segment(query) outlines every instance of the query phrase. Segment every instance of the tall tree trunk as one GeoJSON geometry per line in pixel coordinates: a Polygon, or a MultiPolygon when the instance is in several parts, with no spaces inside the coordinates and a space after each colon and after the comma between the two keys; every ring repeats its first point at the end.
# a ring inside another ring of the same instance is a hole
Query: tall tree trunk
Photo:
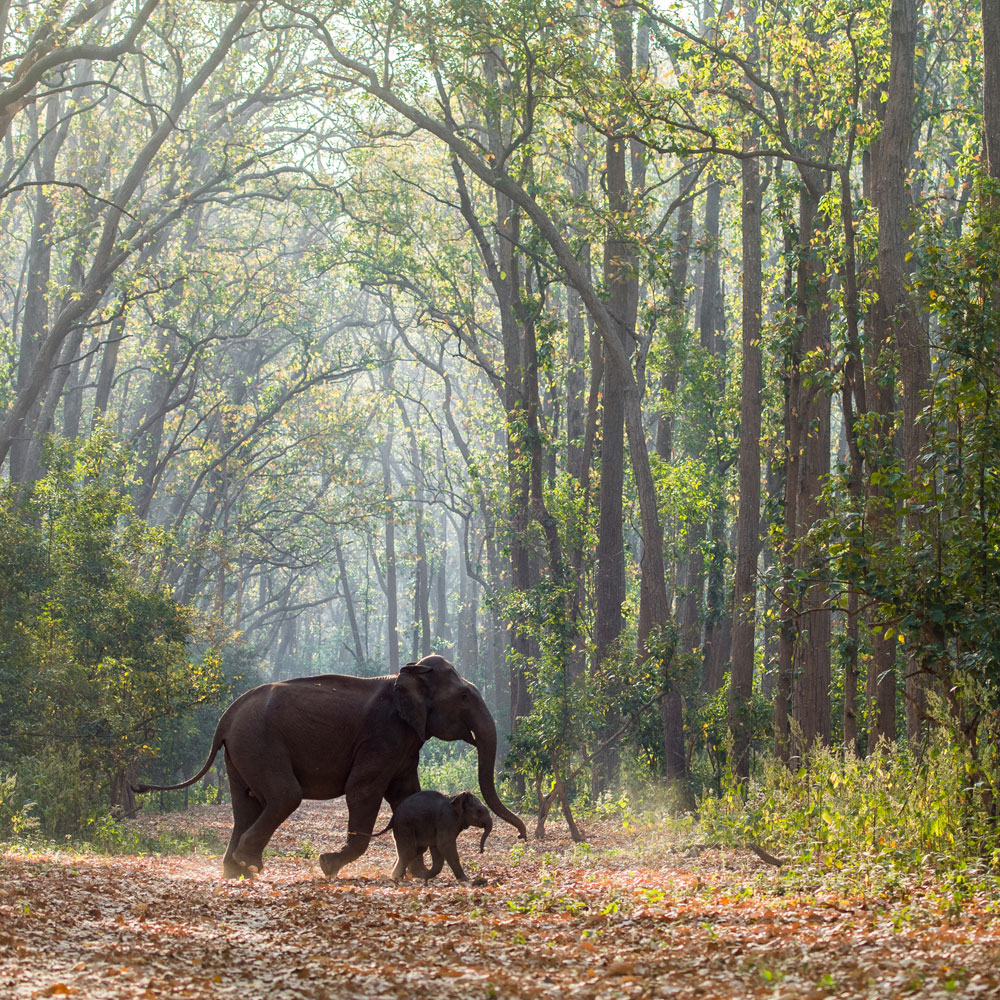
{"type": "MultiPolygon", "coordinates": [[[[41,474],[43,437],[54,430],[57,409],[65,394],[65,387],[73,371],[79,364],[79,355],[86,328],[81,324],[65,340],[59,362],[49,379],[44,394],[44,401],[36,420],[34,431],[28,443],[26,462],[29,478],[35,478],[41,474]]],[[[69,284],[72,289],[78,289],[82,285],[83,276],[78,257],[71,262],[69,270],[69,284]]]]}
{"type": "MultiPolygon", "coordinates": [[[[742,297],[740,426],[738,470],[739,496],[736,529],[736,558],[733,599],[732,650],[728,711],[729,723],[733,736],[733,770],[740,781],[749,780],[751,721],[749,713],[753,690],[757,573],[760,519],[760,451],[762,392],[761,325],[762,293],[761,253],[761,188],[758,158],[750,156],[741,163],[742,297]]],[[[744,149],[748,151],[757,146],[757,129],[751,127],[744,139],[744,149]]],[[[753,9],[745,14],[754,47],[752,62],[756,62],[753,9]]]]}
{"type": "Polygon", "coordinates": [[[430,654],[430,585],[427,546],[426,512],[423,465],[416,430],[406,411],[402,399],[396,399],[403,425],[409,437],[411,470],[415,485],[414,500],[414,532],[415,552],[413,590],[413,631],[412,654],[414,660],[430,654]]]}
{"type": "Polygon", "coordinates": [[[335,539],[334,547],[344,604],[351,631],[353,646],[353,655],[356,663],[361,664],[366,658],[365,647],[359,627],[351,588],[340,538],[335,539]]]}
{"type": "MultiPolygon", "coordinates": [[[[530,592],[538,581],[537,565],[528,541],[528,531],[531,520],[530,505],[530,468],[524,457],[526,405],[523,394],[525,382],[524,333],[515,314],[514,299],[521,294],[520,268],[515,249],[518,242],[517,209],[502,195],[498,194],[498,215],[504,227],[497,248],[502,272],[507,276],[501,280],[502,294],[499,299],[504,350],[505,384],[504,389],[507,435],[508,484],[510,508],[510,562],[511,584],[515,591],[530,592]]],[[[509,644],[515,656],[510,668],[510,717],[512,729],[518,718],[531,714],[531,700],[528,684],[528,665],[537,659],[537,642],[516,624],[509,634],[509,644]]]]}
{"type": "Polygon", "coordinates": [[[984,65],[983,102],[983,129],[985,172],[988,177],[1000,183],[1000,0],[982,0],[981,7],[984,65]]]}
{"type": "MultiPolygon", "coordinates": [[[[674,440],[674,395],[678,389],[686,346],[687,325],[686,319],[687,281],[693,232],[693,199],[692,190],[701,171],[690,166],[680,174],[678,182],[678,201],[667,322],[667,359],[660,386],[661,394],[668,402],[667,407],[658,414],[655,450],[658,457],[665,465],[673,462],[674,440]]],[[[667,553],[664,553],[665,569],[669,564],[670,595],[667,602],[669,607],[673,602],[673,594],[684,584],[680,576],[681,570],[676,560],[667,561],[667,553]]],[[[682,648],[689,648],[689,641],[682,638],[693,629],[685,624],[681,614],[682,648]]]]}
{"type": "Polygon", "coordinates": [[[728,505],[720,500],[712,514],[709,539],[710,551],[707,580],[704,634],[702,650],[702,690],[707,693],[714,694],[721,689],[724,681],[724,670],[729,655],[731,642],[731,627],[730,608],[727,601],[726,564],[729,553],[728,534],[728,505]]]}
{"type": "Polygon", "coordinates": [[[386,614],[386,644],[389,673],[396,674],[400,670],[400,648],[397,564],[395,540],[395,512],[392,497],[391,454],[393,437],[390,429],[386,434],[381,445],[381,454],[383,489],[386,504],[384,524],[386,614]]]}
{"type": "MultiPolygon", "coordinates": [[[[524,328],[525,318],[519,304],[523,288],[520,253],[520,210],[511,197],[496,185],[494,191],[494,239],[489,238],[472,204],[459,156],[453,156],[451,163],[458,187],[461,211],[474,236],[497,301],[503,349],[503,398],[506,437],[510,587],[515,591],[532,591],[538,580],[538,566],[527,537],[531,518],[531,473],[535,459],[533,432],[524,425],[533,410],[526,396],[528,382],[538,374],[529,371],[529,333],[524,328]]],[[[531,712],[531,700],[528,685],[528,665],[538,658],[537,642],[516,623],[505,632],[511,652],[509,687],[510,725],[531,712]]],[[[492,161],[500,166],[509,140],[510,124],[493,115],[487,125],[492,161]]],[[[490,51],[484,57],[484,73],[491,86],[500,87],[496,52],[490,51]]]]}
{"type": "MultiPolygon", "coordinates": [[[[796,485],[796,541],[800,541],[808,530],[826,513],[820,496],[830,469],[830,398],[823,384],[822,374],[829,363],[829,327],[826,298],[820,278],[821,265],[811,244],[819,220],[818,199],[812,190],[820,188],[816,177],[812,186],[803,184],[800,190],[800,254],[797,278],[797,316],[802,332],[802,356],[810,361],[811,385],[799,382],[799,402],[794,417],[800,424],[800,457],[796,485]]],[[[800,543],[795,554],[795,568],[806,580],[800,614],[799,640],[795,652],[792,692],[792,712],[801,732],[803,752],[816,741],[830,743],[831,621],[828,590],[806,545],[800,543]]]]}
{"type": "MultiPolygon", "coordinates": [[[[778,600],[778,654],[774,708],[775,755],[781,760],[788,762],[791,752],[791,721],[794,656],[798,638],[797,594],[794,579],[794,550],[798,517],[797,507],[800,458],[801,422],[798,417],[800,403],[802,342],[800,325],[796,323],[787,332],[783,352],[783,432],[784,448],[782,474],[783,513],[781,546],[777,555],[780,567],[781,582],[778,600]]],[[[784,301],[790,305],[794,297],[794,277],[791,263],[794,259],[796,239],[795,228],[788,217],[783,220],[785,269],[784,284],[784,301]]]]}
{"type": "MultiPolygon", "coordinates": [[[[582,487],[589,472],[585,465],[587,356],[588,348],[587,326],[583,304],[579,291],[567,285],[566,292],[566,309],[568,336],[567,351],[566,398],[567,471],[582,487]]],[[[588,162],[583,151],[587,133],[581,125],[577,131],[580,148],[566,167],[567,178],[574,199],[581,199],[586,195],[588,183],[588,162]]]]}
{"type": "MultiPolygon", "coordinates": [[[[594,608],[594,665],[598,671],[613,654],[624,628],[623,607],[626,595],[623,514],[624,475],[625,383],[630,375],[613,365],[605,365],[602,401],[598,535],[596,553],[594,608]]],[[[636,178],[629,182],[630,146],[624,134],[616,131],[616,122],[605,142],[605,170],[609,215],[604,245],[604,272],[608,309],[614,320],[612,334],[629,360],[634,350],[638,295],[635,252],[630,231],[633,224],[629,217],[636,178]]],[[[633,74],[633,16],[631,10],[621,9],[611,15],[618,80],[629,83],[633,74]]],[[[595,773],[601,788],[612,779],[619,759],[616,746],[609,746],[601,753],[595,773]]],[[[615,726],[618,719],[611,719],[608,725],[615,726]]]]}
{"type": "MultiPolygon", "coordinates": [[[[894,537],[898,532],[895,510],[887,509],[885,490],[880,477],[872,474],[895,462],[894,423],[896,367],[891,348],[891,333],[880,319],[878,303],[877,269],[863,273],[871,295],[871,304],[864,314],[867,333],[865,345],[866,390],[871,413],[872,441],[865,454],[868,521],[873,537],[894,537]]],[[[896,739],[896,664],[897,642],[885,636],[886,624],[874,607],[864,614],[873,653],[868,665],[865,689],[869,722],[867,748],[870,753],[882,742],[894,743],[896,739]]],[[[863,193],[870,202],[876,203],[876,179],[881,138],[877,137],[863,155],[862,166],[863,193]]],[[[876,91],[866,101],[868,113],[883,114],[884,110],[880,92],[876,91]]]]}
{"type": "MultiPolygon", "coordinates": [[[[843,431],[848,453],[847,489],[857,510],[863,506],[864,474],[864,460],[857,434],[856,415],[869,413],[868,397],[859,329],[860,313],[856,251],[856,238],[851,181],[854,147],[854,133],[852,129],[845,165],[840,170],[841,193],[841,210],[845,250],[841,279],[844,292],[844,307],[847,335],[842,392],[843,431]]],[[[858,690],[860,674],[860,613],[858,584],[850,579],[848,585],[843,659],[844,681],[843,739],[846,753],[857,755],[859,751],[858,732],[858,690]]]]}
{"type": "Polygon", "coordinates": [[[89,381],[94,358],[94,350],[87,352],[83,360],[75,365],[64,393],[63,406],[63,436],[69,439],[76,439],[80,434],[84,395],[85,390],[89,381]]]}
{"type": "MultiPolygon", "coordinates": [[[[690,167],[681,172],[678,181],[678,202],[668,305],[667,330],[667,364],[661,380],[661,393],[670,400],[678,387],[686,336],[686,317],[687,283],[693,232],[693,202],[692,189],[700,172],[697,168],[690,167]]],[[[665,462],[673,461],[673,413],[668,411],[659,413],[657,425],[656,454],[665,462]]]]}
{"type": "Polygon", "coordinates": [[[447,597],[447,521],[441,520],[440,537],[438,545],[439,556],[434,574],[435,588],[435,650],[445,655],[453,655],[451,650],[452,644],[447,597]]]}
{"type": "MultiPolygon", "coordinates": [[[[920,477],[919,458],[928,434],[919,420],[930,379],[929,339],[920,314],[908,291],[908,231],[912,229],[912,211],[907,189],[907,176],[912,154],[915,101],[914,72],[919,0],[893,0],[890,15],[891,40],[890,69],[885,114],[876,161],[875,193],[878,210],[878,267],[876,321],[883,342],[893,339],[899,361],[903,401],[903,441],[904,467],[909,478],[916,484],[920,477]]],[[[907,736],[912,743],[919,740],[922,721],[926,714],[926,646],[921,653],[926,636],[917,634],[907,646],[907,664],[905,685],[907,736]]],[[[907,515],[909,530],[918,531],[917,515],[907,515]]]]}
{"type": "MultiPolygon", "coordinates": [[[[27,261],[27,285],[22,320],[18,358],[17,381],[18,391],[22,391],[30,382],[38,363],[39,347],[48,326],[49,292],[52,228],[54,220],[53,207],[44,187],[40,185],[37,189],[36,201],[27,261]]],[[[36,433],[44,433],[46,429],[36,427],[42,407],[37,394],[11,442],[10,457],[10,477],[12,482],[31,482],[39,477],[41,470],[29,467],[29,452],[32,439],[36,433]]],[[[37,181],[50,179],[44,175],[48,167],[42,163],[41,148],[34,163],[37,181]]]]}
{"type": "Polygon", "coordinates": [[[103,347],[92,413],[92,429],[96,428],[97,423],[106,416],[114,383],[121,342],[125,337],[126,315],[123,309],[114,319],[111,324],[108,338],[103,347]]]}
{"type": "MultiPolygon", "coordinates": [[[[580,527],[585,524],[590,501],[590,477],[598,415],[598,391],[602,380],[600,344],[587,320],[579,290],[566,285],[566,307],[568,332],[566,402],[567,424],[567,448],[566,465],[571,481],[571,487],[580,499],[583,511],[580,527]],[[588,360],[591,365],[591,393],[587,394],[587,376],[588,360]]],[[[574,590],[570,612],[570,636],[567,668],[571,678],[581,676],[586,670],[586,643],[582,641],[581,632],[588,574],[585,568],[587,557],[584,531],[567,531],[566,557],[574,590]]],[[[577,127],[578,148],[565,169],[573,197],[582,201],[588,186],[588,158],[585,151],[589,130],[582,124],[577,127]]],[[[590,247],[587,241],[581,251],[582,264],[590,271],[590,247]]]]}

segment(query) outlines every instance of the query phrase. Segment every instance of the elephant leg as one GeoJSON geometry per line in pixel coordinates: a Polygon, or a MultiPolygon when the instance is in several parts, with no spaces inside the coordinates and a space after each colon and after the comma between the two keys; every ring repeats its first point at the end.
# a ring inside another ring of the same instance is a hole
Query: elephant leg
{"type": "Polygon", "coordinates": [[[233,859],[233,855],[244,833],[259,817],[263,807],[259,800],[251,796],[249,788],[235,769],[231,765],[228,769],[229,782],[234,818],[234,825],[226,852],[223,859],[223,874],[225,878],[236,878],[246,875],[247,871],[233,859]]]}
{"type": "Polygon", "coordinates": [[[419,873],[422,868],[422,857],[423,849],[407,831],[394,830],[394,836],[397,853],[397,860],[391,876],[395,882],[404,878],[407,870],[415,877],[419,877],[419,873]]]}
{"type": "Polygon", "coordinates": [[[417,772],[415,768],[412,773],[398,776],[391,781],[386,790],[384,797],[394,812],[401,802],[413,794],[421,790],[417,772]]]}
{"type": "Polygon", "coordinates": [[[373,796],[370,792],[363,795],[352,795],[349,791],[347,798],[349,813],[347,842],[340,851],[321,854],[319,860],[322,871],[328,877],[335,877],[339,870],[363,854],[368,847],[381,804],[381,794],[373,796]]]}
{"type": "Polygon", "coordinates": [[[287,772],[280,770],[270,775],[263,786],[254,789],[254,796],[264,801],[259,816],[242,835],[231,856],[237,865],[246,870],[260,872],[263,867],[262,853],[277,827],[301,804],[302,798],[300,787],[289,767],[287,772]]]}
{"type": "Polygon", "coordinates": [[[432,845],[430,849],[432,862],[431,868],[427,871],[426,876],[428,879],[436,877],[442,869],[444,862],[444,856],[436,845],[432,845]]]}
{"type": "MultiPolygon", "coordinates": [[[[424,854],[427,848],[426,844],[419,844],[412,856],[409,866],[410,873],[413,877],[427,880],[434,877],[439,869],[434,870],[430,870],[425,867],[424,860],[424,854]]],[[[432,845],[431,850],[433,860],[435,849],[432,845]]]]}
{"type": "Polygon", "coordinates": [[[429,870],[425,867],[423,854],[411,859],[408,869],[411,875],[416,878],[420,878],[425,880],[431,877],[429,870]]]}
{"type": "MultiPolygon", "coordinates": [[[[438,846],[440,852],[447,861],[457,880],[462,881],[468,881],[468,878],[464,872],[458,856],[456,840],[451,839],[446,841],[439,841],[438,846]]],[[[437,869],[440,870],[440,864],[437,869]]]]}
{"type": "MultiPolygon", "coordinates": [[[[407,867],[407,861],[405,857],[400,855],[397,850],[397,860],[390,877],[395,881],[400,881],[405,875],[407,867]]],[[[410,864],[412,874],[412,861],[410,864]]]]}

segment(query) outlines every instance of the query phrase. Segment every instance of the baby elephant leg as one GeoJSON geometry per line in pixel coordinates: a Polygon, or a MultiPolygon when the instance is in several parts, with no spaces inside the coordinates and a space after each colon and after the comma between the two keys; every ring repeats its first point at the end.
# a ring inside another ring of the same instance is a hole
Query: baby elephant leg
{"type": "Polygon", "coordinates": [[[422,849],[415,842],[413,838],[400,831],[393,830],[397,853],[397,861],[391,873],[391,877],[394,881],[398,881],[404,877],[408,867],[416,876],[415,866],[422,867],[422,849]]]}
{"type": "Polygon", "coordinates": [[[452,838],[439,840],[437,847],[438,851],[435,857],[435,861],[437,866],[436,871],[440,871],[441,865],[440,860],[442,856],[447,861],[457,880],[462,881],[468,881],[468,877],[465,874],[458,856],[456,841],[452,838]]]}
{"type": "Polygon", "coordinates": [[[431,872],[425,867],[424,860],[424,852],[425,848],[420,846],[417,854],[410,863],[408,867],[409,873],[414,877],[426,880],[432,877],[437,872],[431,872]]]}
{"type": "Polygon", "coordinates": [[[432,861],[432,866],[426,873],[425,877],[428,879],[433,878],[439,874],[442,869],[444,862],[444,857],[436,845],[431,845],[430,850],[432,861]]]}

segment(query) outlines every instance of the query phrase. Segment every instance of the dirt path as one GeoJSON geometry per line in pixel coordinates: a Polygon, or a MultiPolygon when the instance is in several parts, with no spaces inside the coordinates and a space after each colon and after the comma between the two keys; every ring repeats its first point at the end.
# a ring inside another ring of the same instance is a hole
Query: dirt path
{"type": "MultiPolygon", "coordinates": [[[[222,881],[218,858],[0,854],[0,997],[173,998],[256,1000],[368,998],[450,998],[831,997],[1000,997],[1000,926],[995,899],[966,899],[959,915],[953,900],[922,886],[902,886],[894,899],[802,891],[782,872],[739,852],[680,853],[653,830],[624,831],[610,823],[588,828],[590,846],[574,846],[556,825],[547,841],[521,847],[500,823],[483,856],[476,853],[476,830],[463,835],[459,853],[489,885],[467,889],[443,874],[425,888],[409,880],[397,887],[386,877],[394,858],[391,837],[382,838],[336,882],[323,879],[315,859],[318,851],[338,846],[346,815],[339,804],[306,803],[276,836],[263,876],[253,883],[222,881]]],[[[143,822],[228,831],[228,808],[223,805],[143,822]]]]}

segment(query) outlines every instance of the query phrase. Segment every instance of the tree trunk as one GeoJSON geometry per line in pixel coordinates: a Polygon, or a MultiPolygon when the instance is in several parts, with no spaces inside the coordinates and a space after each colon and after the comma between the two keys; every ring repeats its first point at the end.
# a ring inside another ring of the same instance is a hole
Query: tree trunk
{"type": "Polygon", "coordinates": [[[111,325],[108,338],[103,347],[92,414],[92,429],[96,428],[97,423],[106,416],[114,383],[120,345],[125,336],[126,316],[123,310],[114,319],[111,325]]]}
{"type": "MultiPolygon", "coordinates": [[[[612,365],[605,365],[601,426],[601,474],[598,503],[599,515],[595,575],[595,617],[594,628],[595,662],[599,666],[612,650],[624,627],[622,608],[625,598],[625,569],[623,523],[624,445],[624,373],[612,365]]],[[[624,136],[612,133],[606,141],[606,179],[611,220],[604,244],[604,277],[608,293],[607,306],[615,321],[613,334],[628,358],[633,351],[638,289],[635,267],[635,251],[625,232],[630,202],[627,172],[627,142],[624,136]]],[[[612,18],[619,77],[630,79],[632,66],[631,17],[630,12],[619,12],[612,18]]]]}
{"type": "MultiPolygon", "coordinates": [[[[732,650],[728,712],[730,729],[733,735],[733,769],[739,780],[746,782],[749,777],[751,726],[749,708],[752,699],[755,650],[756,581],[760,520],[760,451],[762,392],[761,328],[762,288],[761,257],[761,190],[758,159],[748,156],[741,164],[742,282],[741,379],[739,457],[739,500],[736,529],[736,558],[733,599],[732,650]]],[[[752,148],[757,144],[755,128],[744,140],[745,147],[752,148]]],[[[748,12],[746,18],[753,33],[752,15],[748,12]]]]}
{"type": "MultiPolygon", "coordinates": [[[[678,204],[671,273],[667,325],[667,362],[661,382],[661,393],[670,400],[677,390],[685,345],[686,319],[687,280],[693,232],[693,198],[690,193],[700,172],[695,168],[688,168],[681,173],[678,182],[678,204]]],[[[656,453],[665,463],[673,460],[673,414],[668,411],[659,413],[657,425],[656,453]]]]}
{"type": "MultiPolygon", "coordinates": [[[[783,420],[784,460],[781,472],[783,500],[782,541],[777,557],[780,565],[781,582],[778,600],[778,653],[774,707],[775,756],[787,763],[791,752],[791,734],[792,688],[795,650],[798,640],[797,596],[794,581],[794,549],[798,519],[797,511],[800,458],[801,422],[799,418],[802,344],[801,330],[797,322],[787,333],[782,367],[784,398],[783,420]]],[[[794,295],[794,278],[791,263],[794,259],[796,236],[794,226],[788,217],[783,220],[784,236],[784,257],[786,261],[784,296],[785,302],[790,304],[794,295]]]]}
{"type": "MultiPolygon", "coordinates": [[[[918,0],[893,0],[890,15],[891,39],[890,70],[883,128],[879,138],[876,162],[875,193],[878,210],[878,270],[876,315],[879,328],[885,331],[884,340],[893,339],[899,360],[903,402],[903,442],[904,464],[907,475],[915,484],[920,478],[919,458],[928,434],[918,419],[924,406],[923,396],[930,384],[930,359],[928,335],[916,304],[911,299],[907,288],[909,267],[906,261],[913,216],[907,190],[907,176],[911,159],[915,105],[914,59],[917,40],[918,0]]],[[[925,636],[917,634],[907,646],[907,664],[905,685],[907,735],[912,744],[919,741],[922,722],[926,715],[926,650],[920,652],[925,636]]],[[[907,516],[909,530],[918,531],[917,515],[907,516]]]]}
{"type": "Polygon", "coordinates": [[[730,652],[731,632],[730,606],[726,599],[726,565],[729,549],[727,535],[728,513],[727,504],[719,501],[712,515],[710,534],[711,551],[708,572],[704,635],[702,651],[702,691],[713,695],[722,688],[724,678],[725,667],[730,652]]]}
{"type": "Polygon", "coordinates": [[[346,612],[351,631],[352,639],[354,646],[353,653],[356,663],[361,664],[366,658],[364,643],[359,628],[351,589],[349,581],[340,538],[335,539],[334,546],[340,580],[340,584],[346,612]]]}
{"type": "MultiPolygon", "coordinates": [[[[626,595],[624,530],[623,523],[625,403],[626,382],[631,375],[615,365],[603,365],[604,390],[602,398],[599,512],[594,591],[594,666],[598,671],[614,653],[624,627],[623,607],[626,595]]],[[[605,143],[605,170],[609,215],[604,245],[604,273],[608,310],[614,320],[611,334],[628,360],[634,351],[638,295],[635,248],[632,241],[630,213],[633,197],[641,194],[640,177],[629,180],[630,150],[627,137],[611,128],[605,143]]],[[[630,82],[633,75],[633,12],[622,8],[610,15],[618,79],[630,82]]],[[[619,760],[616,746],[606,746],[595,761],[594,775],[600,789],[613,779],[619,760]]],[[[608,719],[607,726],[616,727],[617,718],[608,719]]]]}
{"type": "MultiPolygon", "coordinates": [[[[568,332],[566,402],[567,424],[567,446],[566,467],[571,479],[571,487],[579,499],[582,509],[581,525],[586,523],[590,500],[590,475],[598,423],[598,394],[603,378],[600,344],[587,320],[579,290],[566,285],[566,308],[568,332]],[[587,393],[587,376],[588,362],[590,366],[591,390],[587,393]]],[[[586,644],[580,635],[589,569],[585,567],[589,557],[583,531],[568,531],[566,538],[566,558],[574,591],[571,599],[569,651],[567,655],[567,668],[570,678],[581,676],[586,670],[586,644]]],[[[577,126],[578,149],[565,169],[573,198],[583,200],[588,188],[588,159],[584,151],[589,133],[585,125],[577,126]]],[[[590,271],[590,249],[588,241],[581,250],[582,263],[590,271]]]]}
{"type": "Polygon", "coordinates": [[[400,645],[398,605],[397,563],[395,545],[395,513],[392,497],[392,482],[390,461],[393,437],[391,430],[388,430],[382,442],[381,453],[383,488],[386,506],[384,520],[386,619],[386,643],[389,672],[394,675],[400,671],[400,645]]]}
{"type": "Polygon", "coordinates": [[[435,587],[435,626],[434,630],[436,651],[452,658],[452,641],[447,599],[447,523],[442,519],[440,541],[438,545],[439,554],[434,575],[435,587]]]}
{"type": "Polygon", "coordinates": [[[430,586],[426,534],[426,521],[423,465],[415,428],[406,411],[402,399],[396,399],[403,424],[409,436],[411,472],[415,486],[414,495],[414,526],[415,558],[413,570],[413,630],[412,655],[414,660],[430,654],[430,586]]]}
{"type": "MultiPolygon", "coordinates": [[[[38,365],[39,348],[48,324],[48,291],[51,263],[51,241],[54,216],[52,204],[43,187],[38,186],[34,216],[27,260],[27,279],[18,358],[17,381],[18,392],[25,391],[38,365]]],[[[39,477],[40,469],[29,467],[29,449],[34,433],[44,433],[45,428],[36,428],[41,411],[41,403],[37,394],[11,442],[10,457],[10,478],[12,482],[24,483],[33,481],[39,477]]],[[[36,160],[35,177],[40,181],[46,179],[40,153],[36,160]]]]}
{"type": "Polygon", "coordinates": [[[1000,0],[981,0],[984,68],[983,99],[983,129],[985,172],[987,177],[1000,182],[1000,0]]]}
{"type": "MultiPolygon", "coordinates": [[[[851,174],[854,146],[853,130],[849,141],[847,161],[840,171],[841,193],[841,213],[844,235],[845,252],[841,278],[844,291],[844,307],[847,335],[842,392],[843,432],[848,451],[847,488],[853,504],[859,509],[863,506],[864,460],[857,436],[856,417],[869,412],[866,375],[864,371],[859,329],[860,314],[851,174]]],[[[860,651],[859,594],[857,582],[849,578],[847,585],[847,601],[843,658],[844,685],[843,740],[846,753],[856,756],[859,752],[858,731],[858,700],[860,651]]]]}
{"type": "MultiPolygon", "coordinates": [[[[797,276],[797,316],[802,332],[802,356],[809,361],[812,386],[799,382],[799,403],[794,417],[800,424],[800,458],[796,485],[796,540],[801,540],[810,527],[826,514],[821,495],[830,469],[830,398],[821,379],[829,364],[829,324],[824,287],[819,279],[821,266],[811,245],[818,220],[818,200],[805,183],[800,190],[800,259],[797,276]]],[[[806,545],[798,545],[795,556],[795,569],[807,579],[799,611],[800,621],[793,671],[792,712],[801,732],[803,753],[816,741],[830,743],[831,621],[828,589],[806,545]]]]}

